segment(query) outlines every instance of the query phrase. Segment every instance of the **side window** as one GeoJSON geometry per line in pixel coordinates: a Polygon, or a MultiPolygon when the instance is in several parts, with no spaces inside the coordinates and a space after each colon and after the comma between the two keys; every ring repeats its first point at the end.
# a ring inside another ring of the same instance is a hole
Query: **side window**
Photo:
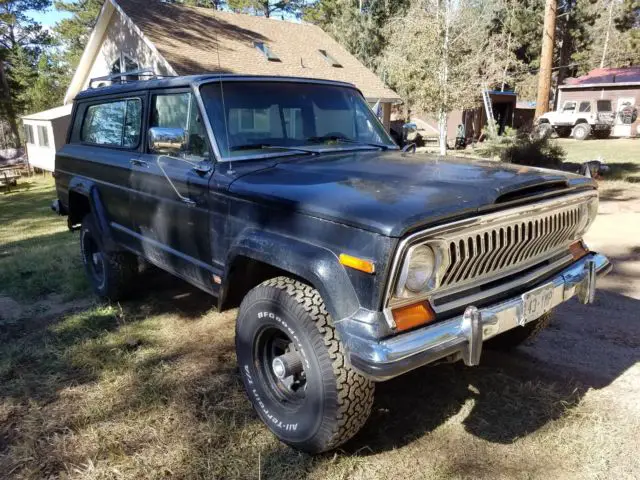
{"type": "Polygon", "coordinates": [[[587,113],[591,111],[591,102],[589,101],[584,101],[580,103],[579,108],[579,112],[582,113],[587,113]]]}
{"type": "Polygon", "coordinates": [[[39,146],[45,147],[49,147],[49,143],[47,127],[45,126],[38,125],[37,128],[38,138],[39,142],[39,146]]]}
{"type": "Polygon", "coordinates": [[[81,140],[84,142],[107,146],[134,148],[139,144],[140,136],[142,106],[140,99],[128,99],[124,100],[92,105],[88,107],[85,114],[81,132],[81,140]]]}
{"type": "Polygon", "coordinates": [[[564,112],[562,113],[572,113],[575,111],[576,107],[576,102],[570,101],[568,101],[564,103],[562,111],[564,112]]]}
{"type": "Polygon", "coordinates": [[[209,152],[207,140],[206,129],[195,98],[193,94],[189,92],[183,93],[153,95],[152,103],[150,127],[179,128],[185,131],[187,140],[187,144],[183,152],[185,156],[190,157],[190,156],[202,158],[209,157],[209,152]]]}
{"type": "Polygon", "coordinates": [[[25,131],[25,135],[26,143],[30,144],[34,144],[35,143],[33,127],[32,125],[24,125],[25,131]]]}

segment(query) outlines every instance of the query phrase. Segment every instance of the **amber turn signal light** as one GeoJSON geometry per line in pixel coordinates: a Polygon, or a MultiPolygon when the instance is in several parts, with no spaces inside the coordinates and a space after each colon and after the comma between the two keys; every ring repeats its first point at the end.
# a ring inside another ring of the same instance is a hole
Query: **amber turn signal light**
{"type": "Polygon", "coordinates": [[[402,307],[392,310],[392,314],[397,330],[404,331],[426,323],[432,322],[435,318],[435,313],[427,301],[402,307]]]}
{"type": "Polygon", "coordinates": [[[375,267],[373,262],[345,254],[340,254],[339,259],[340,263],[345,266],[367,273],[371,274],[375,272],[375,267]]]}
{"type": "Polygon", "coordinates": [[[583,257],[588,254],[588,250],[585,246],[583,241],[580,240],[573,243],[569,246],[569,250],[575,261],[583,257]]]}

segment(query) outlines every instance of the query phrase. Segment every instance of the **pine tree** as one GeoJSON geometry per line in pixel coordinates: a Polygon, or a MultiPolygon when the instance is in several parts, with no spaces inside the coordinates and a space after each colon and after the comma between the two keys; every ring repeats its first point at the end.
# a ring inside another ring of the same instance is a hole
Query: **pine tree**
{"type": "Polygon", "coordinates": [[[58,11],[71,13],[73,17],[64,19],[57,23],[54,29],[65,51],[64,58],[68,68],[68,78],[70,79],[78,64],[92,30],[96,22],[103,4],[105,0],[55,0],[55,7],[58,11]]]}
{"type": "Polygon", "coordinates": [[[394,17],[406,13],[411,3],[407,0],[319,0],[305,8],[303,16],[304,20],[318,25],[370,69],[377,71],[382,53],[387,44],[387,24],[394,17]]]}
{"type": "Polygon", "coordinates": [[[28,15],[28,11],[42,11],[50,6],[50,0],[3,0],[0,4],[0,87],[2,91],[0,98],[0,115],[3,121],[9,124],[13,144],[17,147],[21,144],[17,117],[24,112],[28,102],[25,96],[25,90],[37,75],[35,64],[44,47],[51,45],[51,39],[48,33],[28,15]]]}
{"type": "Polygon", "coordinates": [[[245,13],[267,17],[268,18],[276,14],[286,15],[285,14],[301,17],[302,9],[306,1],[302,0],[226,0],[226,4],[231,10],[238,13],[245,13]]]}

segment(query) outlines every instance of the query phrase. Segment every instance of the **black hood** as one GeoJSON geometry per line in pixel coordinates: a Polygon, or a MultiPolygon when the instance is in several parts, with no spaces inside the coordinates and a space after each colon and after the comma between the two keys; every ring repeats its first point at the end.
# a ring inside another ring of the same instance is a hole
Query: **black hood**
{"type": "Polygon", "coordinates": [[[527,193],[537,186],[564,189],[594,186],[591,179],[558,171],[519,166],[485,160],[405,154],[398,152],[361,151],[334,153],[285,159],[270,167],[244,175],[231,184],[230,192],[262,202],[277,202],[302,213],[376,232],[388,236],[400,236],[412,229],[437,223],[449,218],[469,216],[496,207],[496,203],[515,198],[519,192],[527,193]]]}

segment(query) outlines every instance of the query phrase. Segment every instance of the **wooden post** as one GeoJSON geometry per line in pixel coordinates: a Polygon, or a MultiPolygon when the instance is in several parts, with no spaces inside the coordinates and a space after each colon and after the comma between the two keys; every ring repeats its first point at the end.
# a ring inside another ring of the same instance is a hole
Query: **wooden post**
{"type": "Polygon", "coordinates": [[[382,106],[382,122],[384,127],[387,132],[390,132],[390,125],[391,107],[391,103],[386,102],[381,104],[382,106]]]}
{"type": "Polygon", "coordinates": [[[537,118],[549,110],[549,104],[552,72],[554,40],[556,19],[557,4],[557,0],[546,0],[544,25],[539,75],[535,118],[537,118]]]}

